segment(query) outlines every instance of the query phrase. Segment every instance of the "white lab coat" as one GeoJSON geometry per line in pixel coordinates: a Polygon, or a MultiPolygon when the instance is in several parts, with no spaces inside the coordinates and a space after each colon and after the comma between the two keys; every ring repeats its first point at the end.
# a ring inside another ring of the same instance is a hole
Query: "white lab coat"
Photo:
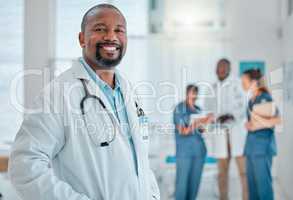
{"type": "Polygon", "coordinates": [[[119,129],[115,140],[107,147],[100,147],[95,144],[108,131],[113,130],[113,126],[107,114],[101,110],[101,106],[95,101],[90,100],[86,103],[87,107],[86,115],[90,128],[90,134],[85,126],[80,109],[80,102],[84,95],[84,90],[79,78],[86,79],[90,93],[100,97],[113,115],[113,111],[106,97],[99,89],[80,63],[76,61],[71,68],[50,83],[36,100],[35,104],[44,108],[32,114],[26,114],[22,125],[16,137],[13,145],[9,163],[9,172],[11,181],[21,197],[25,200],[136,200],[154,200],[160,198],[157,183],[149,165],[147,131],[141,128],[136,111],[135,102],[135,96],[128,82],[122,77],[121,84],[122,92],[125,99],[130,126],[136,152],[138,168],[138,177],[135,172],[134,162],[130,146],[127,138],[123,137],[115,115],[115,126],[119,129]],[[106,130],[105,125],[110,127],[106,130]]]}
{"type": "Polygon", "coordinates": [[[246,100],[245,95],[239,80],[230,75],[227,79],[222,82],[218,81],[213,85],[213,95],[206,99],[205,104],[206,109],[214,113],[216,117],[226,114],[231,114],[235,117],[235,122],[229,124],[225,124],[225,128],[218,128],[213,131],[208,137],[211,141],[211,146],[209,154],[210,155],[216,158],[228,158],[227,139],[227,130],[229,133],[229,137],[231,149],[230,150],[232,157],[242,156],[244,152],[244,148],[247,134],[245,127],[246,115],[246,100]]]}

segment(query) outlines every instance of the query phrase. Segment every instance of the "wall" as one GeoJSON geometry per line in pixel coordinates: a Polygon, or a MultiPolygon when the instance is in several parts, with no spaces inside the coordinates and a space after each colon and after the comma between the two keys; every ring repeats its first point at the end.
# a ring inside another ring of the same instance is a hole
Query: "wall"
{"type": "Polygon", "coordinates": [[[244,60],[264,60],[268,67],[275,66],[280,66],[281,62],[280,55],[280,39],[278,35],[279,23],[279,8],[278,1],[272,0],[260,0],[256,1],[252,0],[227,0],[225,12],[227,28],[226,27],[227,37],[226,48],[229,52],[235,66],[237,66],[237,70],[239,65],[239,61],[244,60]]]}
{"type": "MultiPolygon", "coordinates": [[[[24,2],[21,0],[16,0],[7,2],[0,7],[0,12],[2,16],[6,16],[0,18],[0,41],[2,48],[0,48],[0,116],[0,128],[1,132],[0,137],[0,143],[6,141],[12,141],[22,121],[22,113],[18,112],[12,104],[11,101],[11,96],[14,97],[10,92],[11,82],[23,67],[23,22],[24,2]]],[[[23,103],[23,98],[21,94],[23,90],[23,86],[20,82],[18,89],[16,93],[21,95],[17,95],[19,103],[23,103]]]]}
{"type": "MultiPolygon", "coordinates": [[[[284,114],[284,132],[278,136],[279,154],[277,161],[278,161],[277,168],[277,176],[280,183],[283,191],[287,199],[293,199],[293,190],[292,192],[293,178],[292,174],[293,168],[293,160],[292,156],[293,148],[292,144],[293,138],[292,131],[293,133],[293,126],[292,122],[293,114],[293,105],[286,102],[284,102],[284,107],[286,111],[284,114]]],[[[283,62],[288,63],[293,62],[293,15],[290,18],[284,21],[283,28],[283,37],[282,46],[283,62]]]]}

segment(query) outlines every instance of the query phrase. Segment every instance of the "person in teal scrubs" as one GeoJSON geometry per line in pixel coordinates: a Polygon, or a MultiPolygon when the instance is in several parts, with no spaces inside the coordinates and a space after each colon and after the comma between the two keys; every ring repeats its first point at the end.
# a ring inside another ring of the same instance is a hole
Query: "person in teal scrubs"
{"type": "Polygon", "coordinates": [[[244,152],[246,157],[247,175],[249,194],[249,200],[273,200],[274,198],[272,175],[271,171],[273,158],[277,153],[275,137],[275,126],[281,122],[278,111],[276,113],[274,117],[263,117],[256,114],[253,110],[254,106],[265,103],[273,102],[272,96],[268,90],[263,84],[263,77],[260,70],[252,69],[244,72],[242,76],[242,83],[243,87],[248,93],[250,97],[249,99],[247,112],[248,120],[246,127],[248,131],[248,134],[244,152]],[[257,125],[251,120],[253,119],[261,122],[261,126],[257,125]]]}
{"type": "Polygon", "coordinates": [[[206,147],[202,135],[203,130],[199,127],[208,123],[209,123],[213,120],[213,116],[211,115],[201,118],[192,122],[190,120],[190,116],[193,114],[199,114],[202,110],[194,104],[197,97],[198,91],[198,87],[194,85],[188,85],[186,91],[186,100],[178,104],[174,110],[173,119],[175,127],[176,151],[176,183],[175,200],[195,200],[197,195],[201,179],[204,164],[206,155],[206,147]]]}

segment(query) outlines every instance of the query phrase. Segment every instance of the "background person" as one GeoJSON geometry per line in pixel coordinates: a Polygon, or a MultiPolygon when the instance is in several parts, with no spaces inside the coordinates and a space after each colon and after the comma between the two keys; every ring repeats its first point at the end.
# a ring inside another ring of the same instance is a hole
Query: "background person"
{"type": "Polygon", "coordinates": [[[274,200],[272,173],[271,174],[273,157],[277,152],[276,148],[275,133],[275,126],[281,123],[281,119],[277,111],[274,117],[264,117],[260,116],[253,111],[256,106],[266,103],[272,103],[273,101],[272,97],[267,88],[263,84],[261,71],[253,69],[243,73],[242,80],[243,88],[248,91],[251,97],[250,97],[247,110],[248,122],[245,124],[248,131],[247,139],[245,147],[245,153],[247,160],[247,172],[249,191],[249,200],[274,200]],[[252,119],[256,118],[264,127],[256,127],[252,119]]]}
{"type": "Polygon", "coordinates": [[[206,99],[206,108],[213,111],[215,116],[217,116],[217,128],[215,134],[212,135],[212,139],[213,149],[212,156],[218,159],[218,185],[221,200],[227,200],[229,195],[228,189],[229,181],[229,168],[231,159],[235,158],[241,182],[242,190],[242,199],[247,200],[247,185],[245,167],[244,148],[246,136],[245,123],[245,97],[240,80],[236,79],[231,73],[231,64],[229,60],[225,59],[222,59],[217,63],[216,72],[218,80],[213,86],[215,98],[206,99]]]}
{"type": "Polygon", "coordinates": [[[190,118],[192,114],[197,114],[201,113],[201,109],[196,105],[196,101],[198,93],[198,87],[194,85],[188,85],[186,89],[186,99],[182,102],[177,105],[174,111],[173,118],[174,123],[175,127],[176,151],[176,181],[175,196],[176,200],[195,200],[197,196],[198,190],[200,185],[203,168],[206,156],[206,148],[205,143],[202,136],[202,132],[199,130],[201,126],[210,123],[214,118],[210,115],[191,122],[190,118]]]}

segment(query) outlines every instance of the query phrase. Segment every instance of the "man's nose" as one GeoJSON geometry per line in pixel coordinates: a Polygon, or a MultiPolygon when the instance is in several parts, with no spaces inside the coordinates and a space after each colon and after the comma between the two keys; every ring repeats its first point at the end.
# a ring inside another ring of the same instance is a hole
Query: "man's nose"
{"type": "Polygon", "coordinates": [[[118,41],[118,39],[115,31],[113,30],[109,30],[109,32],[108,30],[106,34],[105,34],[103,39],[106,41],[118,41]]]}

